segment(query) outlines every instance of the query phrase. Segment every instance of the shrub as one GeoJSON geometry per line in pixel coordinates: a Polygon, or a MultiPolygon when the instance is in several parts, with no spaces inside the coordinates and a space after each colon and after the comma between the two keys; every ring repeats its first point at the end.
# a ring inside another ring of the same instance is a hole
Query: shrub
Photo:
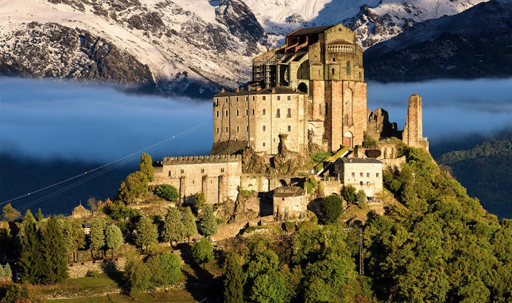
{"type": "Polygon", "coordinates": [[[331,195],[324,199],[323,198],[322,205],[325,223],[332,223],[336,222],[341,214],[342,210],[342,202],[341,198],[335,195],[331,195]]]}
{"type": "Polygon", "coordinates": [[[97,278],[100,274],[99,271],[95,270],[89,270],[86,274],[87,277],[97,278]]]}
{"type": "Polygon", "coordinates": [[[354,186],[350,185],[343,187],[343,192],[342,192],[344,200],[351,203],[352,203],[356,201],[357,197],[356,193],[356,189],[354,186]]]}
{"type": "Polygon", "coordinates": [[[169,201],[170,201],[174,202],[178,200],[178,193],[177,189],[173,186],[172,185],[164,184],[165,185],[160,185],[156,187],[155,191],[156,195],[169,201]]]}

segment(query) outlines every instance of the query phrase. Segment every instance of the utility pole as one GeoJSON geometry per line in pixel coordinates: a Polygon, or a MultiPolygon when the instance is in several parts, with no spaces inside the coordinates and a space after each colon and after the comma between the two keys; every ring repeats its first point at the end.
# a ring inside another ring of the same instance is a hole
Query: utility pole
{"type": "Polygon", "coordinates": [[[359,242],[360,250],[359,267],[359,273],[362,277],[364,274],[364,264],[363,247],[363,231],[361,227],[360,229],[360,238],[359,242]]]}

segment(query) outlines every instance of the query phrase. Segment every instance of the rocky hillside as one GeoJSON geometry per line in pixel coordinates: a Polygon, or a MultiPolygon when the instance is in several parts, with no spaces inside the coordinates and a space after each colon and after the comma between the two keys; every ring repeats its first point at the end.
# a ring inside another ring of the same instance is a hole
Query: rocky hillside
{"type": "Polygon", "coordinates": [[[512,77],[512,10],[512,2],[505,0],[492,0],[492,1],[478,5],[460,14],[424,22],[415,26],[397,37],[375,46],[365,52],[365,76],[370,79],[387,82],[400,81],[415,81],[438,78],[471,78],[494,77],[512,77]]]}
{"type": "Polygon", "coordinates": [[[393,37],[414,24],[443,15],[456,14],[484,0],[438,0],[434,5],[427,1],[365,0],[349,1],[315,0],[163,0],[159,1],[137,0],[0,0],[0,73],[5,74],[21,74],[25,76],[105,80],[123,83],[136,83],[163,93],[182,94],[207,98],[221,86],[235,87],[250,80],[250,61],[256,54],[261,53],[283,41],[285,34],[300,27],[333,24],[341,22],[353,28],[365,47],[393,37]]]}

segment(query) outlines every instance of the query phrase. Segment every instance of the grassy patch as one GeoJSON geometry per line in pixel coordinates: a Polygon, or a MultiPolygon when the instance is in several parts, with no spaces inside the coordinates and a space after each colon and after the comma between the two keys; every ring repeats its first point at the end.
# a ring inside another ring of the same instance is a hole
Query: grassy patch
{"type": "Polygon", "coordinates": [[[70,299],[48,300],[48,302],[76,303],[112,303],[131,302],[135,303],[140,302],[178,302],[182,303],[197,302],[189,292],[185,290],[173,290],[168,293],[154,293],[150,294],[144,293],[137,294],[135,300],[130,297],[126,295],[120,294],[112,294],[105,296],[98,297],[78,298],[70,299]]]}

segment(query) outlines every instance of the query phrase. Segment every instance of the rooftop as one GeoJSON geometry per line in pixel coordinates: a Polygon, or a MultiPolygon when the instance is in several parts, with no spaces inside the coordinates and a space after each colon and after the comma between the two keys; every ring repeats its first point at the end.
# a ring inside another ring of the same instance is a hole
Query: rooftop
{"type": "Polygon", "coordinates": [[[338,160],[343,162],[344,163],[355,163],[362,164],[360,163],[367,164],[382,164],[382,162],[376,159],[370,158],[349,158],[343,157],[338,159],[338,160]]]}
{"type": "Polygon", "coordinates": [[[296,31],[289,34],[288,37],[293,37],[306,35],[310,35],[317,34],[321,33],[330,28],[334,26],[335,25],[332,25],[328,26],[323,26],[307,28],[303,28],[296,30],[296,31]]]}
{"type": "Polygon", "coordinates": [[[227,91],[221,92],[215,95],[214,96],[214,97],[235,96],[241,96],[259,94],[304,94],[303,92],[297,91],[294,90],[289,87],[279,86],[281,87],[268,88],[257,90],[259,91],[249,90],[247,91],[243,89],[239,89],[238,91],[227,91]]]}

